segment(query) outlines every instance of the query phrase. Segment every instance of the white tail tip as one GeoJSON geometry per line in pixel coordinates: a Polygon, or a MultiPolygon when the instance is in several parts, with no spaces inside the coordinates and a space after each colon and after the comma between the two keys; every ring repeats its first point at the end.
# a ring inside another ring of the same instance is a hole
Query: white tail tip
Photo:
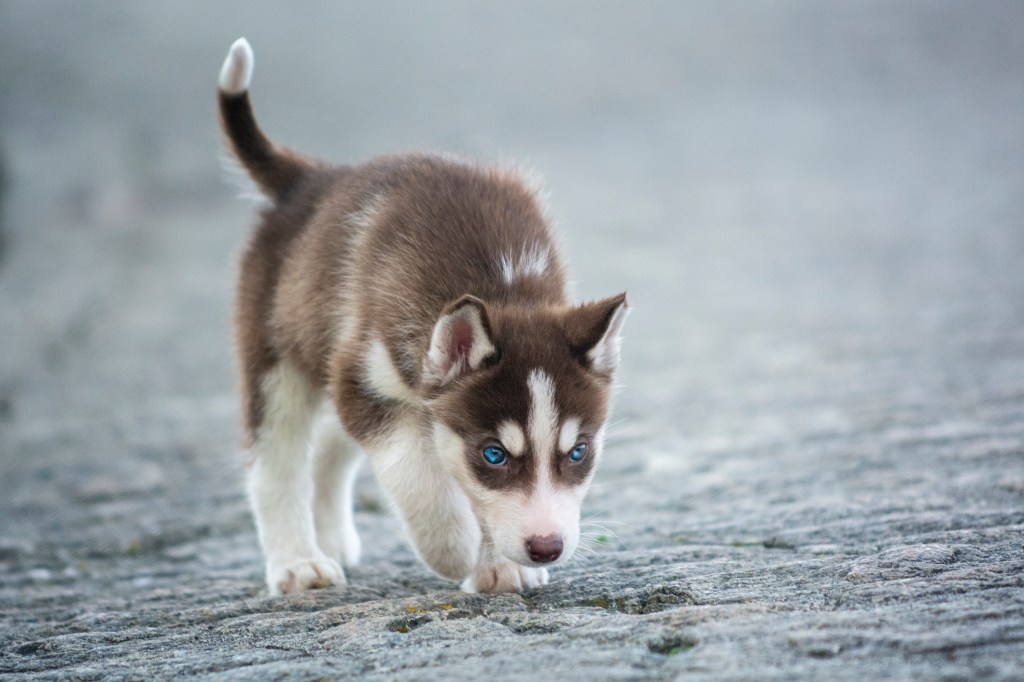
{"type": "Polygon", "coordinates": [[[218,83],[220,91],[228,95],[238,95],[247,91],[252,77],[254,58],[252,48],[243,36],[233,43],[223,64],[220,74],[218,83]]]}

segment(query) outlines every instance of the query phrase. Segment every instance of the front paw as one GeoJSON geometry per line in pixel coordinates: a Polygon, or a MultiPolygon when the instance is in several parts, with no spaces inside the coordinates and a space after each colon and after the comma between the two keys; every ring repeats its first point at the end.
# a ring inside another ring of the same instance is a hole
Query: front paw
{"type": "Polygon", "coordinates": [[[335,585],[344,585],[346,581],[342,569],[335,560],[322,556],[318,557],[299,559],[281,563],[274,563],[268,562],[266,576],[268,588],[271,596],[294,593],[310,589],[335,585]]]}
{"type": "Polygon", "coordinates": [[[548,573],[546,569],[527,567],[511,562],[502,562],[477,567],[473,573],[462,582],[461,589],[467,593],[476,593],[516,592],[546,584],[548,580],[548,573]]]}

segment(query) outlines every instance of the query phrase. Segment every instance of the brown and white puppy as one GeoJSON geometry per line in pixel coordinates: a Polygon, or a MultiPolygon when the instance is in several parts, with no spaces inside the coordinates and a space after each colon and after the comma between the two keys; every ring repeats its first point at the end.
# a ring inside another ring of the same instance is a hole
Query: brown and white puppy
{"type": "Polygon", "coordinates": [[[246,430],[253,456],[247,485],[265,558],[267,587],[274,594],[346,582],[342,569],[359,561],[360,544],[353,521],[353,485],[362,450],[368,453],[377,477],[398,510],[420,557],[437,573],[460,582],[466,591],[513,591],[546,583],[547,569],[571,558],[579,542],[579,509],[601,451],[626,304],[625,294],[581,306],[568,303],[564,268],[535,195],[514,173],[432,155],[388,156],[357,166],[333,166],[305,159],[268,141],[254,119],[248,94],[254,55],[242,38],[232,46],[219,77],[219,102],[224,132],[235,154],[270,202],[242,258],[237,305],[237,337],[246,430]]]}

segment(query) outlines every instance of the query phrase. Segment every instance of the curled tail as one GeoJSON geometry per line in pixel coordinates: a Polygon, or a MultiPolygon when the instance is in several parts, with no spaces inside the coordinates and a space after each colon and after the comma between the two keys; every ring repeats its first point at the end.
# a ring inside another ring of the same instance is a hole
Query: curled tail
{"type": "Polygon", "coordinates": [[[251,47],[245,38],[239,38],[231,47],[220,72],[218,97],[222,128],[236,156],[262,191],[272,200],[279,200],[293,188],[314,169],[314,164],[291,151],[274,145],[264,134],[255,120],[248,92],[253,69],[254,59],[251,47]]]}

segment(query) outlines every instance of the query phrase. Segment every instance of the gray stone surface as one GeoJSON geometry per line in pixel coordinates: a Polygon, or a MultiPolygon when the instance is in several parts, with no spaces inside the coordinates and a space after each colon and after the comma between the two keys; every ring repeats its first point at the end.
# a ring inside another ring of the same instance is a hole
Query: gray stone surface
{"type": "Polygon", "coordinates": [[[1019,679],[1024,675],[1024,259],[1024,6],[1016,2],[696,3],[283,3],[251,13],[250,3],[61,3],[0,1],[0,165],[4,166],[0,266],[0,673],[6,679],[149,679],[179,676],[405,679],[1019,679]],[[256,47],[255,106],[273,137],[327,157],[351,161],[386,151],[441,148],[529,163],[544,173],[583,297],[629,289],[632,302],[615,428],[586,512],[591,548],[543,589],[499,597],[461,595],[414,560],[371,479],[364,480],[358,518],[368,555],[347,588],[273,600],[263,594],[258,547],[244,501],[228,324],[234,253],[247,234],[251,213],[220,180],[213,101],[215,76],[229,43],[244,33],[256,47]]]}

